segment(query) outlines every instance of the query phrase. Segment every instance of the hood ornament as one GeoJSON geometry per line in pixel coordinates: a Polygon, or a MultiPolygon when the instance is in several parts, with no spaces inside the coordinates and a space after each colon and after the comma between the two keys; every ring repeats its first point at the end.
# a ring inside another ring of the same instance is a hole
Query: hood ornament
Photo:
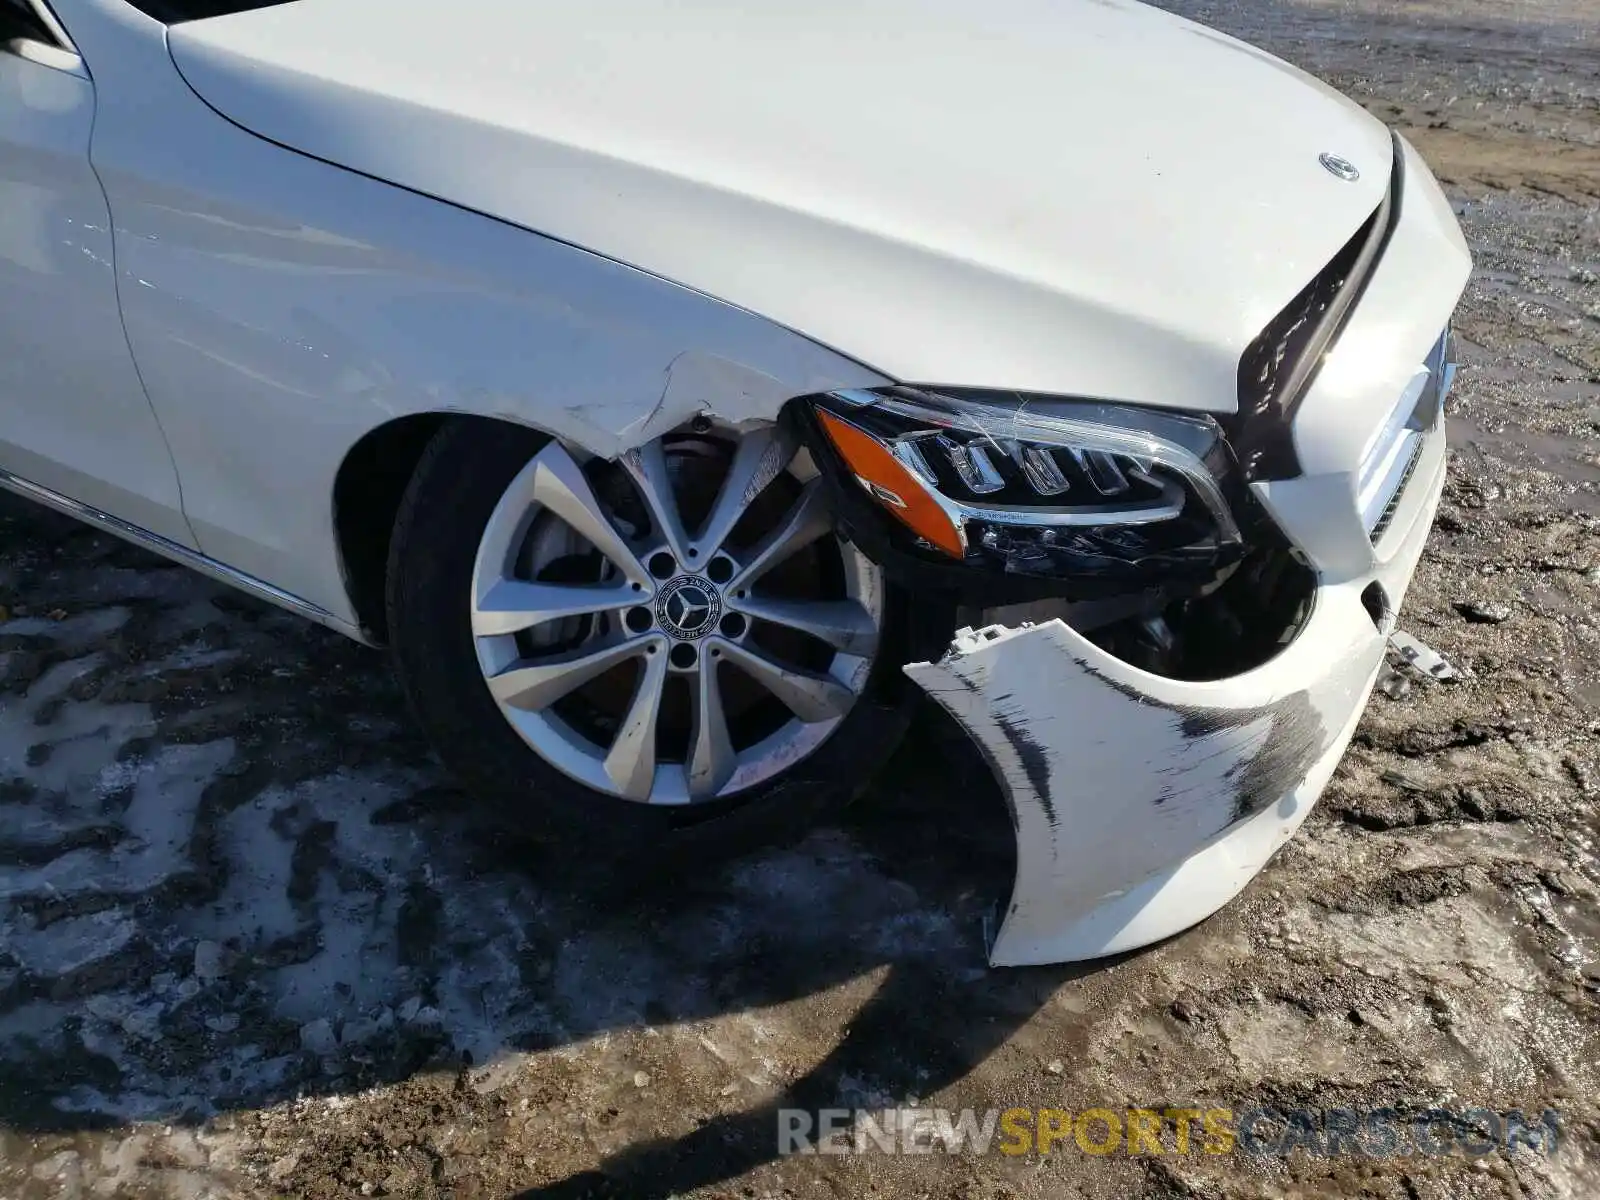
{"type": "Polygon", "coordinates": [[[1360,177],[1360,172],[1357,167],[1346,159],[1328,152],[1319,155],[1319,162],[1330,173],[1336,177],[1347,182],[1356,182],[1360,177]]]}

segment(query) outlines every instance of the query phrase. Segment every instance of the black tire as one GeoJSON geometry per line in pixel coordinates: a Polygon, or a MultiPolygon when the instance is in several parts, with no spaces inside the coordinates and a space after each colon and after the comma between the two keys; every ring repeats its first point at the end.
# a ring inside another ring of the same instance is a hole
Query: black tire
{"type": "Polygon", "coordinates": [[[688,848],[693,856],[733,853],[798,834],[846,804],[885,763],[904,735],[918,693],[900,671],[908,646],[906,596],[890,587],[877,657],[862,697],[822,746],[784,774],[734,796],[686,806],[652,806],[593,792],[542,759],[504,719],[479,670],[471,632],[468,596],[479,539],[498,501],[517,474],[547,442],[546,436],[524,427],[477,419],[460,419],[445,426],[427,446],[403,497],[393,533],[387,580],[388,624],[396,671],[413,712],[444,763],[507,831],[610,858],[648,849],[651,861],[665,862],[663,839],[688,848]]]}

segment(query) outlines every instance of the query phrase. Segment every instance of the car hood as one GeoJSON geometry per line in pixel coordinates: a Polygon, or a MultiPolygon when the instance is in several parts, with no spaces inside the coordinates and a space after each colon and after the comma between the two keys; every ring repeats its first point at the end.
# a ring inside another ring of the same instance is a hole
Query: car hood
{"type": "Polygon", "coordinates": [[[168,37],[175,65],[202,99],[238,125],[293,149],[577,245],[765,315],[903,381],[1030,390],[1223,411],[1234,408],[1239,354],[1380,204],[1394,155],[1387,131],[1352,103],[1282,62],[1200,26],[1124,0],[826,0],[783,5],[734,0],[592,0],[564,6],[501,0],[304,0],[174,27],[168,37]],[[1318,161],[1327,152],[1357,166],[1359,180],[1341,180],[1318,161]]]}

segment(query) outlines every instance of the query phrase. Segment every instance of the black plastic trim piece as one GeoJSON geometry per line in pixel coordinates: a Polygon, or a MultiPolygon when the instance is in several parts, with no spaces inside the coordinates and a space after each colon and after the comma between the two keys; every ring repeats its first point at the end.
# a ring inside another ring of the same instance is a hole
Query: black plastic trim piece
{"type": "Polygon", "coordinates": [[[170,26],[195,21],[236,14],[287,3],[291,0],[128,0],[132,5],[152,18],[170,26]]]}
{"type": "Polygon", "coordinates": [[[1293,418],[1304,396],[1314,382],[1327,353],[1342,332],[1391,239],[1401,213],[1404,161],[1399,138],[1393,138],[1394,156],[1389,189],[1380,205],[1333,260],[1274,318],[1241,357],[1239,369],[1239,410],[1227,424],[1230,441],[1247,481],[1294,478],[1302,474],[1292,435],[1293,418]]]}

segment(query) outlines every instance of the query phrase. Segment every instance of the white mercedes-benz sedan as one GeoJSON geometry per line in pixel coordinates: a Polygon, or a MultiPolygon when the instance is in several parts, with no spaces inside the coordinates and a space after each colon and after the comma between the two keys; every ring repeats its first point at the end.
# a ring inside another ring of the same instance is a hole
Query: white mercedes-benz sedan
{"type": "Polygon", "coordinates": [[[1443,486],[1449,320],[1471,267],[1452,209],[1414,150],[1344,97],[1263,52],[1130,0],[585,0],[0,0],[0,483],[391,653],[417,717],[458,776],[512,825],[597,854],[760,813],[817,812],[856,789],[891,752],[917,697],[930,694],[971,735],[998,776],[1018,829],[1017,879],[990,953],[997,965],[1092,957],[1148,943],[1195,923],[1231,899],[1303,820],[1340,758],[1372,687],[1443,486]]]}

